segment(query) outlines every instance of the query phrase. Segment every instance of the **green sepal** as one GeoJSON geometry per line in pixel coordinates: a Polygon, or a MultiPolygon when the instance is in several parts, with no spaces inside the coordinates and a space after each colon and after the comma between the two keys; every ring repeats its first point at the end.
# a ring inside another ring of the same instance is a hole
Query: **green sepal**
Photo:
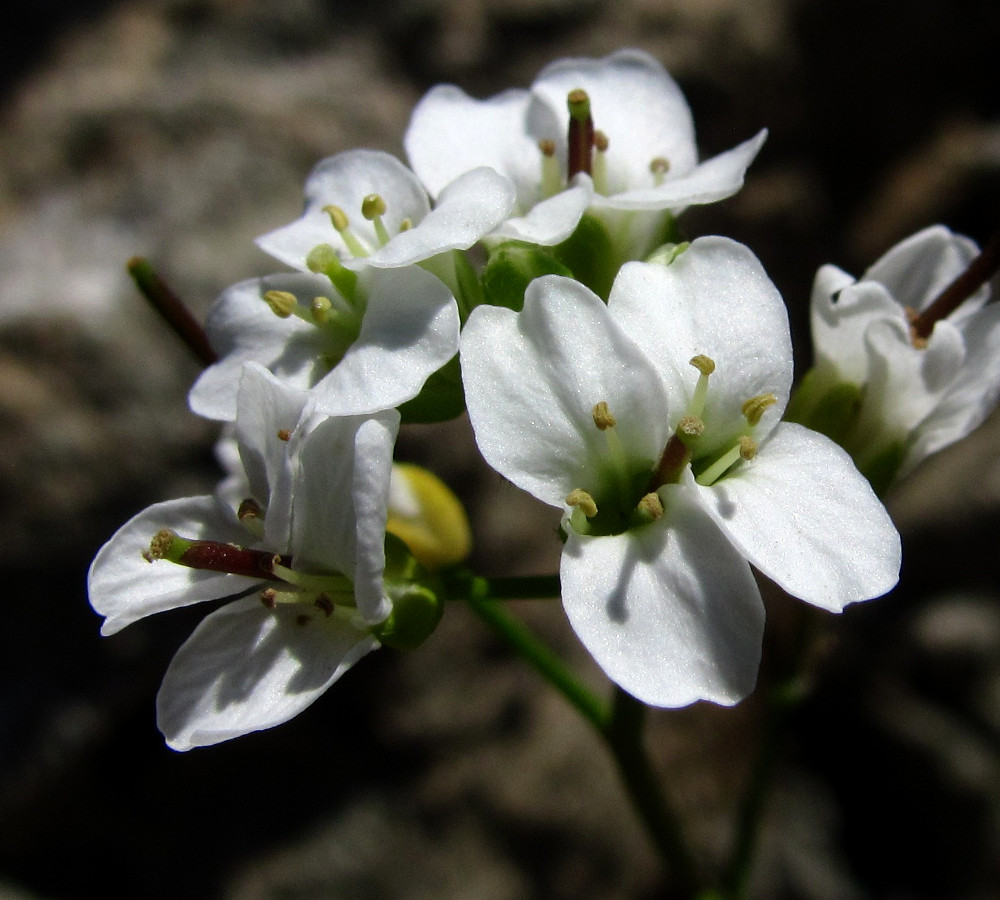
{"type": "Polygon", "coordinates": [[[517,241],[508,241],[497,246],[491,253],[482,274],[482,286],[486,303],[496,306],[506,307],[518,313],[523,307],[525,290],[530,282],[538,277],[549,274],[572,276],[572,272],[544,248],[517,241]]]}
{"type": "Polygon", "coordinates": [[[386,620],[371,628],[371,633],[382,645],[404,650],[411,650],[421,645],[436,629],[442,617],[444,606],[438,580],[429,576],[411,554],[403,541],[387,532],[385,542],[386,564],[384,578],[393,606],[392,611],[386,620]]]}
{"type": "Polygon", "coordinates": [[[858,417],[863,397],[862,387],[852,382],[840,381],[831,382],[828,375],[815,368],[808,372],[790,399],[784,417],[788,421],[804,425],[827,436],[843,447],[858,417]]]}
{"type": "Polygon", "coordinates": [[[430,376],[419,394],[399,407],[402,424],[415,424],[441,422],[456,418],[465,411],[465,397],[458,354],[430,376]]]}
{"type": "Polygon", "coordinates": [[[889,445],[867,459],[858,464],[859,470],[868,480],[877,496],[883,498],[894,482],[904,460],[906,452],[906,441],[900,440],[889,445]]]}
{"type": "Polygon", "coordinates": [[[585,214],[571,236],[551,250],[555,258],[569,269],[574,277],[601,297],[607,300],[618,269],[616,255],[611,237],[605,225],[593,215],[585,214]]]}

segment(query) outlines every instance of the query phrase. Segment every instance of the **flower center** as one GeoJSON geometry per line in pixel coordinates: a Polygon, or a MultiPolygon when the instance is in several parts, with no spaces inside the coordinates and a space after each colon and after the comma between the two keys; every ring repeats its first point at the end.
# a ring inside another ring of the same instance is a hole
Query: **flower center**
{"type": "MultiPolygon", "coordinates": [[[[270,583],[260,593],[260,599],[265,608],[274,609],[279,604],[295,603],[318,610],[328,618],[334,614],[354,620],[356,606],[352,581],[341,574],[310,574],[291,569],[292,560],[290,556],[220,542],[184,538],[167,529],[158,532],[143,556],[147,561],[166,560],[189,568],[261,579],[270,583]]],[[[254,500],[242,502],[238,514],[243,522],[257,518],[253,513],[241,515],[249,503],[258,508],[254,500]]],[[[296,619],[301,625],[310,619],[310,615],[305,612],[296,619]]]]}
{"type": "MultiPolygon", "coordinates": [[[[567,94],[567,106],[569,113],[567,140],[566,179],[562,177],[558,161],[555,156],[557,144],[553,139],[543,139],[538,142],[541,159],[541,177],[540,184],[542,196],[548,198],[562,191],[577,174],[585,173],[591,177],[595,191],[606,196],[609,192],[606,154],[610,143],[607,133],[595,128],[589,96],[585,90],[577,88],[567,94]]],[[[670,168],[670,161],[662,155],[651,159],[649,166],[655,186],[661,184],[670,168]]]]}
{"type": "Polygon", "coordinates": [[[704,417],[710,378],[716,367],[714,360],[704,355],[697,355],[689,362],[700,373],[690,401],[654,466],[645,469],[631,463],[615,429],[616,419],[605,401],[596,404],[593,410],[594,425],[604,436],[606,444],[605,471],[600,490],[592,491],[582,487],[572,491],[564,500],[571,509],[569,525],[580,534],[614,534],[655,521],[664,514],[663,499],[658,488],[679,482],[685,469],[691,467],[697,484],[711,486],[743,461],[750,461],[757,453],[757,443],[754,433],[765,411],[776,402],[776,395],[769,393],[752,396],[741,407],[742,422],[733,429],[735,433],[719,447],[717,443],[708,452],[698,452],[711,436],[704,417]]]}

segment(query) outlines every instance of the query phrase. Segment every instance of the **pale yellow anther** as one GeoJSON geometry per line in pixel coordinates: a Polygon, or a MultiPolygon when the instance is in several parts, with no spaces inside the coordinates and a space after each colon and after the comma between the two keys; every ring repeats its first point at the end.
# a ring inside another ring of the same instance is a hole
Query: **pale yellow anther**
{"type": "Polygon", "coordinates": [[[739,449],[740,457],[744,460],[751,460],[756,456],[757,450],[757,444],[755,440],[748,436],[741,436],[739,440],[739,449]]]}
{"type": "Polygon", "coordinates": [[[765,411],[777,402],[776,396],[771,393],[765,393],[751,398],[742,405],[741,410],[750,426],[756,426],[760,421],[765,411]]]}
{"type": "Polygon", "coordinates": [[[702,436],[705,431],[705,423],[700,417],[691,415],[685,415],[679,421],[677,427],[677,431],[689,438],[694,438],[702,436]]]}
{"type": "Polygon", "coordinates": [[[556,152],[556,142],[550,139],[542,139],[538,141],[538,147],[543,156],[548,157],[553,157],[556,152]]]}
{"type": "Polygon", "coordinates": [[[612,428],[616,425],[616,420],[614,416],[611,412],[606,401],[600,401],[593,407],[592,414],[595,426],[602,431],[612,428]]]}
{"type": "Polygon", "coordinates": [[[349,227],[349,220],[343,209],[335,205],[328,205],[322,208],[330,217],[334,228],[339,232],[345,232],[349,227]]]}
{"type": "Polygon", "coordinates": [[[595,150],[602,153],[606,152],[609,146],[609,140],[607,135],[601,130],[595,130],[593,137],[594,146],[595,150]]]}
{"type": "Polygon", "coordinates": [[[407,231],[413,228],[413,221],[409,218],[404,218],[399,224],[399,232],[407,231]]]}
{"type": "Polygon", "coordinates": [[[651,492],[642,497],[637,506],[637,512],[641,517],[650,521],[654,521],[662,517],[664,513],[664,507],[657,493],[651,492]]]}
{"type": "Polygon", "coordinates": [[[657,157],[651,160],[649,167],[654,179],[654,184],[659,185],[663,182],[666,175],[670,168],[670,163],[668,159],[664,157],[657,157]]]}
{"type": "Polygon", "coordinates": [[[366,196],[362,201],[361,210],[363,215],[367,220],[372,221],[378,217],[384,215],[387,209],[387,205],[381,195],[374,193],[366,196]]]}
{"type": "Polygon", "coordinates": [[[716,365],[713,359],[703,354],[698,354],[689,361],[691,365],[698,369],[701,374],[705,376],[709,376],[715,371],[716,365]]]}
{"type": "Polygon", "coordinates": [[[570,492],[565,501],[569,506],[573,507],[583,513],[587,518],[591,518],[597,514],[598,510],[595,502],[592,496],[588,492],[578,488],[570,492]]]}
{"type": "Polygon", "coordinates": [[[311,305],[312,314],[314,321],[318,324],[324,324],[329,318],[329,313],[332,307],[332,302],[328,297],[322,296],[318,296],[313,299],[311,305]]]}
{"type": "Polygon", "coordinates": [[[263,510],[259,503],[252,498],[246,498],[240,504],[237,511],[237,518],[242,522],[247,522],[248,520],[259,519],[263,518],[263,510]]]}
{"type": "Polygon", "coordinates": [[[263,298],[273,312],[280,318],[288,318],[295,312],[298,305],[297,297],[289,292],[276,290],[271,290],[264,293],[263,298]]]}

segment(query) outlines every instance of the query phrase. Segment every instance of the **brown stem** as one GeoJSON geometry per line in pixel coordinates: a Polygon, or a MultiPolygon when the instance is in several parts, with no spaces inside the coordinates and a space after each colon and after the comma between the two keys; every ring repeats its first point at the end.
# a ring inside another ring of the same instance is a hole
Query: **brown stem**
{"type": "Polygon", "coordinates": [[[997,230],[989,239],[981,252],[960,275],[945,288],[911,323],[911,329],[914,337],[926,340],[930,335],[935,323],[951,313],[1000,270],[1000,230],[997,230]]]}
{"type": "Polygon", "coordinates": [[[216,362],[218,358],[211,346],[203,328],[186,306],[155,271],[147,259],[140,257],[133,257],[127,264],[127,269],[141,293],[164,320],[189,348],[203,365],[208,366],[216,362]]]}

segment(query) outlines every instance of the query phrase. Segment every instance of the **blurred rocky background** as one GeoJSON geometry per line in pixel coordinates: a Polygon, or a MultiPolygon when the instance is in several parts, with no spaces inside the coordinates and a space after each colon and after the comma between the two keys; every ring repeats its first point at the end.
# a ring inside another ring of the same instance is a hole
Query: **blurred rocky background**
{"type": "MultiPolygon", "coordinates": [[[[129,256],[145,253],[200,315],[227,284],[274,269],[251,239],[298,215],[303,178],[320,157],[360,145],[399,153],[410,108],[428,86],[446,79],[481,97],[529,81],[550,59],[638,45],[660,57],[686,90],[706,157],[769,126],[770,138],[737,198],[685,216],[690,233],[723,232],[750,243],[784,293],[806,363],[806,306],[812,274],[825,261],[859,272],[900,237],[937,221],[982,240],[1000,223],[1000,99],[995,68],[1000,22],[996,0],[586,0],[42,0],[4,13],[0,83],[0,541],[4,588],[0,624],[0,898],[178,897],[490,900],[663,897],[665,883],[602,748],[564,703],[461,608],[450,609],[441,630],[418,652],[371,656],[304,715],[277,730],[182,756],[166,749],[154,726],[154,694],[169,658],[203,613],[178,610],[103,640],[83,589],[88,560],[119,524],[150,502],[212,488],[214,428],[185,411],[185,392],[198,368],[137,297],[123,270],[129,256]]],[[[809,700],[793,714],[768,806],[751,894],[769,898],[992,898],[1000,893],[1000,425],[996,417],[969,440],[932,461],[897,492],[891,504],[905,539],[903,583],[891,597],[819,623],[825,634],[809,700]]],[[[729,711],[706,706],[651,715],[650,746],[707,866],[717,864],[729,846],[735,803],[761,728],[759,697],[729,711]]],[[[559,558],[552,515],[484,470],[463,422],[408,430],[399,455],[429,464],[459,489],[473,513],[479,567],[485,572],[551,572],[559,558]]],[[[599,690],[603,680],[566,631],[557,603],[517,605],[599,690]]],[[[770,598],[767,658],[780,660],[801,608],[770,598]]]]}

